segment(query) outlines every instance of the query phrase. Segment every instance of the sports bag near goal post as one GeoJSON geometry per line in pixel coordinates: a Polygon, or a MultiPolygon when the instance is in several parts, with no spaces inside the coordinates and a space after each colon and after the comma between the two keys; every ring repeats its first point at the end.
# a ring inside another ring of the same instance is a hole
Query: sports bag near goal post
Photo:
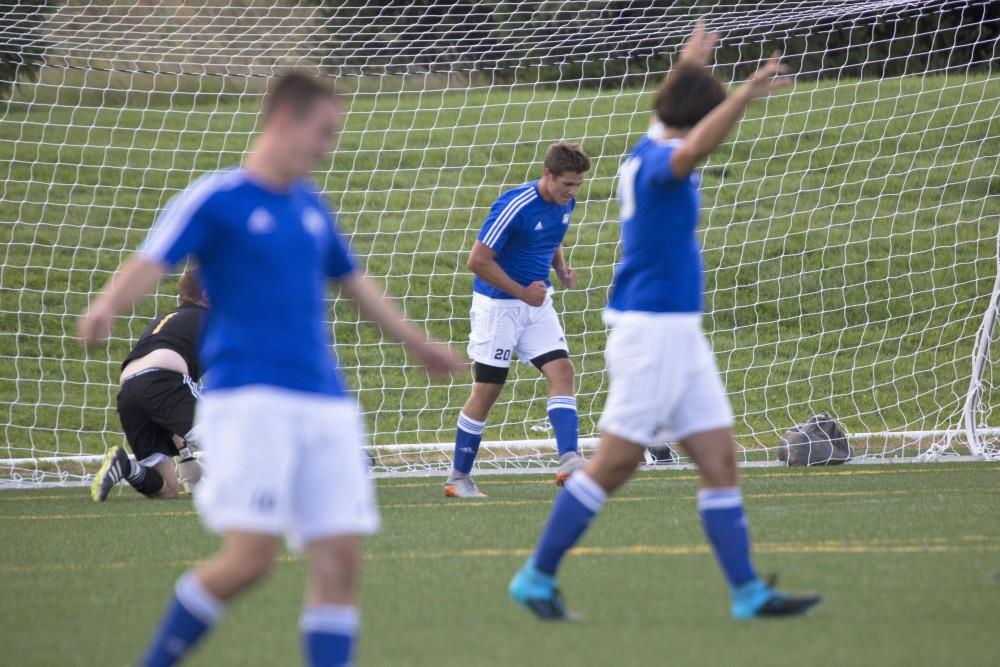
{"type": "Polygon", "coordinates": [[[840,465],[851,458],[851,449],[842,427],[827,413],[818,413],[805,422],[792,427],[782,437],[778,452],[778,459],[792,466],[840,465]]]}

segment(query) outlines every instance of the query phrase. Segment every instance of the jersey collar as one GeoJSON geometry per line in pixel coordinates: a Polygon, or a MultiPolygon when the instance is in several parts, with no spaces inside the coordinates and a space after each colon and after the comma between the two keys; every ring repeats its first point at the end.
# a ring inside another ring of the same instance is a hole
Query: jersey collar
{"type": "Polygon", "coordinates": [[[678,138],[673,138],[667,139],[662,136],[666,129],[666,126],[661,122],[655,122],[650,128],[647,133],[648,138],[659,143],[673,146],[677,146],[682,143],[682,139],[678,138]]]}

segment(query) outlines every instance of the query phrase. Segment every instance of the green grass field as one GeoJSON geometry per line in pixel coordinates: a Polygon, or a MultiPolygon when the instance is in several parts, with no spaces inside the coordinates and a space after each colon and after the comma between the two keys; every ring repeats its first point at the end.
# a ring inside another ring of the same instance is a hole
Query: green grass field
{"type": "MultiPolygon", "coordinates": [[[[378,484],[384,531],[367,543],[360,664],[404,666],[585,665],[995,665],[1000,646],[996,627],[1000,601],[1000,464],[852,467],[833,470],[746,470],[744,489],[761,572],[778,572],[787,588],[822,591],[826,600],[811,616],[793,620],[740,623],[727,619],[725,584],[704,543],[694,506],[694,475],[688,472],[642,473],[613,500],[562,570],[563,589],[571,607],[586,614],[582,624],[541,624],[506,599],[505,584],[532,547],[555,492],[549,477],[492,477],[482,480],[489,500],[459,503],[442,498],[438,479],[399,479],[378,484]]],[[[204,532],[188,499],[152,503],[124,488],[103,505],[93,505],[84,489],[0,492],[0,524],[4,546],[0,553],[0,664],[24,666],[123,665],[142,649],[177,575],[213,551],[217,540],[204,532]]],[[[304,578],[303,561],[288,553],[273,578],[238,602],[191,661],[191,666],[297,665],[297,624],[304,578]]]]}
{"type": "MultiPolygon", "coordinates": [[[[774,445],[783,429],[819,410],[830,410],[852,431],[939,428],[954,424],[969,380],[974,336],[993,286],[1000,211],[1000,79],[977,76],[925,77],[798,84],[791,93],[757,104],[703,171],[703,241],[707,274],[706,324],[737,415],[742,445],[774,445]]],[[[123,108],[93,97],[65,106],[28,89],[0,110],[0,141],[10,148],[0,156],[0,419],[8,455],[97,452],[120,441],[113,405],[115,367],[154,310],[169,307],[172,284],[119,327],[109,347],[86,356],[72,338],[72,321],[128,251],[138,245],[159,208],[197,173],[237,162],[253,129],[256,99],[182,93],[141,106],[134,95],[123,108]]],[[[467,339],[471,277],[462,264],[487,208],[500,191],[535,176],[546,144],[561,137],[582,141],[595,160],[567,240],[570,262],[579,269],[580,286],[557,296],[579,375],[581,434],[593,434],[606,389],[603,359],[605,331],[600,319],[616,254],[615,174],[622,155],[648,125],[649,90],[561,90],[523,86],[444,91],[359,93],[350,97],[346,127],[331,167],[317,175],[368,267],[416,320],[462,347],[467,339]]],[[[370,430],[378,443],[447,442],[470,379],[434,385],[339,304],[332,313],[342,361],[367,413],[370,430]]],[[[486,440],[540,437],[528,427],[545,417],[544,387],[534,369],[522,368],[489,424],[486,440]]],[[[986,396],[984,422],[994,423],[994,397],[986,396]]]]}

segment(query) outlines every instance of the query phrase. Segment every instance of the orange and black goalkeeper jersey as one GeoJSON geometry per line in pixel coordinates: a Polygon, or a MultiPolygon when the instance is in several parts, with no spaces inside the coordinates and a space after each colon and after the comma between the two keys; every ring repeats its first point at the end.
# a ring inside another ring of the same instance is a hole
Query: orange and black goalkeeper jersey
{"type": "Polygon", "coordinates": [[[130,353],[122,363],[122,369],[130,362],[158,349],[170,349],[180,354],[187,364],[189,376],[196,381],[200,380],[201,372],[197,350],[197,342],[201,332],[204,315],[207,309],[203,306],[192,304],[185,304],[154,319],[140,337],[138,342],[130,353]]]}

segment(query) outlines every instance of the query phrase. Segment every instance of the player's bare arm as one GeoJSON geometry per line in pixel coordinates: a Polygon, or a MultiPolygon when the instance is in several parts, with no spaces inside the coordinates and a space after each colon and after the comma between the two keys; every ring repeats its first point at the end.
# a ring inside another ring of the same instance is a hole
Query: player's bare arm
{"type": "Polygon", "coordinates": [[[676,178],[683,178],[692,172],[697,165],[705,159],[724,142],[735,125],[753,100],[770,94],[775,91],[792,83],[792,78],[782,75],[788,72],[788,68],[780,63],[781,53],[775,52],[767,62],[751,76],[750,80],[729,96],[688,132],[681,145],[671,155],[671,171],[676,178]]]}
{"type": "Polygon", "coordinates": [[[87,311],[82,315],[77,324],[78,337],[85,346],[97,344],[108,337],[114,317],[123,310],[131,306],[143,297],[151,292],[166,271],[161,263],[149,260],[134,254],[116,273],[100,295],[92,301],[87,311]]]}
{"type": "Polygon", "coordinates": [[[575,286],[577,278],[576,270],[570,267],[566,262],[562,246],[560,246],[556,251],[554,255],[552,264],[557,276],[565,288],[572,288],[575,286]]]}
{"type": "Polygon", "coordinates": [[[535,281],[526,286],[522,286],[505,272],[496,261],[497,251],[477,240],[474,245],[467,261],[468,268],[477,276],[486,282],[532,306],[536,307],[543,304],[547,295],[547,285],[542,281],[535,281]]]}
{"type": "Polygon", "coordinates": [[[371,278],[355,273],[339,281],[341,292],[355,303],[362,315],[374,323],[390,337],[401,343],[407,351],[415,360],[426,368],[430,376],[441,376],[457,372],[464,369],[466,360],[444,344],[429,338],[424,331],[405,320],[403,313],[386,299],[382,290],[371,278]]]}
{"type": "Polygon", "coordinates": [[[696,23],[691,35],[685,43],[680,56],[681,62],[685,62],[700,66],[706,66],[711,60],[714,50],[719,38],[719,32],[706,32],[703,18],[699,19],[696,23]]]}

